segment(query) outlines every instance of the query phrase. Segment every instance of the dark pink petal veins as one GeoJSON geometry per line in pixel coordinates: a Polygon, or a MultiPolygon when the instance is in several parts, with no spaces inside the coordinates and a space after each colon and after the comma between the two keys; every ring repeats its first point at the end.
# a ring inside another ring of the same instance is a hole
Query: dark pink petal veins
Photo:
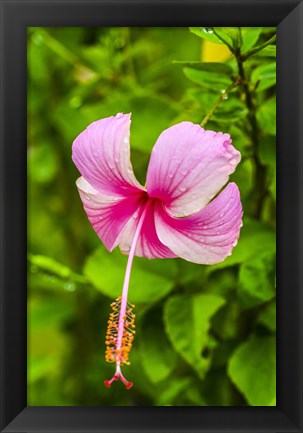
{"type": "Polygon", "coordinates": [[[159,137],[153,149],[147,173],[147,189],[149,196],[160,199],[165,205],[169,212],[176,216],[187,216],[203,208],[227,182],[230,174],[233,173],[240,160],[240,153],[232,146],[229,134],[224,134],[220,132],[206,131],[198,125],[190,122],[182,122],[165,130],[159,137]]]}
{"type": "MultiPolygon", "coordinates": [[[[172,251],[171,249],[166,246],[160,241],[155,229],[154,210],[155,203],[151,203],[145,216],[136,247],[135,254],[136,256],[150,258],[173,258],[177,257],[172,251]]],[[[146,204],[141,204],[140,208],[126,224],[119,238],[119,245],[122,252],[128,255],[130,250],[141,213],[143,212],[143,209],[146,204]]]]}
{"type": "Polygon", "coordinates": [[[98,191],[104,194],[111,195],[127,195],[144,189],[135,178],[130,160],[130,144],[129,140],[130,132],[130,114],[116,114],[118,115],[95,121],[75,139],[72,149],[72,159],[83,177],[98,191]]]}
{"type": "Polygon", "coordinates": [[[106,247],[110,251],[116,247],[119,242],[119,237],[125,225],[140,208],[146,199],[146,192],[140,191],[127,197],[111,196],[102,194],[96,190],[81,176],[76,182],[83,205],[89,220],[97,234],[106,247]]]}
{"type": "Polygon", "coordinates": [[[234,183],[229,183],[225,189],[209,204],[203,209],[185,218],[176,218],[168,214],[162,204],[159,202],[155,208],[155,220],[156,230],[160,240],[178,256],[188,261],[203,264],[214,264],[223,261],[227,256],[231,254],[233,248],[237,243],[242,222],[242,208],[238,186],[234,183]]]}

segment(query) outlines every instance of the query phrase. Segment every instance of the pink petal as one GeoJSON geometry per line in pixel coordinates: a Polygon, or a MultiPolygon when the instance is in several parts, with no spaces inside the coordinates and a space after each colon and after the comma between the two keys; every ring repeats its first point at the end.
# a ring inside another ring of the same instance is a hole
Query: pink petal
{"type": "Polygon", "coordinates": [[[119,241],[119,236],[127,222],[131,219],[134,214],[140,207],[146,196],[145,192],[140,191],[127,197],[110,196],[102,194],[96,190],[81,176],[76,182],[84,208],[87,214],[88,218],[97,234],[106,247],[109,251],[113,250],[117,245],[119,241]]]}
{"type": "Polygon", "coordinates": [[[233,183],[229,183],[225,189],[208,205],[203,209],[196,213],[186,218],[176,218],[169,215],[164,208],[162,204],[158,202],[155,208],[155,218],[156,230],[160,240],[178,256],[188,261],[203,264],[214,264],[223,261],[231,252],[237,242],[242,224],[242,207],[238,187],[233,183]]]}
{"type": "MultiPolygon", "coordinates": [[[[154,214],[154,204],[152,204],[148,210],[143,223],[135,251],[135,256],[150,258],[175,258],[176,256],[172,251],[159,240],[155,227],[154,214]]],[[[145,205],[146,204],[142,204],[139,209],[128,222],[123,230],[119,239],[119,245],[122,252],[126,254],[129,253],[139,219],[145,205]]]]}
{"type": "Polygon", "coordinates": [[[165,130],[159,137],[153,149],[147,173],[147,190],[150,197],[158,198],[163,201],[169,212],[176,216],[186,216],[203,208],[227,182],[230,174],[233,173],[240,160],[240,153],[232,146],[229,134],[218,133],[211,131],[206,131],[198,125],[190,122],[182,122],[165,130]]]}
{"type": "Polygon", "coordinates": [[[98,191],[104,194],[115,195],[127,195],[144,189],[136,179],[134,175],[130,160],[130,145],[129,141],[130,129],[130,114],[117,114],[117,115],[94,122],[74,140],[72,151],[72,159],[83,177],[98,191]]]}

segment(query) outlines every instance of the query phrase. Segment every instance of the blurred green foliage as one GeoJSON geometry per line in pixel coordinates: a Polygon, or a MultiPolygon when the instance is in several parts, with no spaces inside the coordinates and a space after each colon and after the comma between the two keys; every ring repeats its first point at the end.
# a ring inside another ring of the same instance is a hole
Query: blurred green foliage
{"type": "Polygon", "coordinates": [[[155,405],[208,406],[275,405],[276,394],[275,345],[276,315],[275,292],[275,149],[275,84],[276,72],[275,28],[61,28],[29,28],[28,33],[28,285],[28,405],[155,405]],[[132,365],[124,369],[127,378],[135,383],[129,392],[118,382],[108,389],[102,383],[113,375],[114,367],[104,361],[104,341],[111,300],[120,294],[127,259],[118,250],[108,253],[87,221],[75,184],[78,173],[71,160],[71,146],[75,137],[91,122],[119,112],[133,112],[131,136],[132,161],[137,178],[144,184],[151,149],[161,131],[171,125],[184,120],[207,124],[206,128],[230,133],[235,147],[242,152],[242,160],[232,178],[240,188],[244,211],[244,223],[238,245],[224,262],[213,266],[196,265],[180,259],[151,260],[135,258],[130,287],[130,301],[136,303],[137,332],[130,358],[132,365]]]}

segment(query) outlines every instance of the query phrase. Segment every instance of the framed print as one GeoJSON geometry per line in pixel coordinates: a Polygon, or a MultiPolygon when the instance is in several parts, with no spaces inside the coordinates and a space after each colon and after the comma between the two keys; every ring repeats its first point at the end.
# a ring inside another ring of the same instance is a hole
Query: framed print
{"type": "Polygon", "coordinates": [[[302,235],[302,1],[218,1],[120,1],[44,0],[40,2],[1,0],[1,396],[1,432],[68,431],[137,432],[195,431],[302,432],[302,235]]]}

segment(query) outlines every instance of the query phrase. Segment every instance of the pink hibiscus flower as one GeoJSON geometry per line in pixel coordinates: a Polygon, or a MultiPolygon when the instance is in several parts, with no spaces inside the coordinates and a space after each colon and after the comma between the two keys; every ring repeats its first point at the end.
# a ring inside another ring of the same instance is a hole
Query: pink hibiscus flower
{"type": "Polygon", "coordinates": [[[242,209],[238,187],[235,183],[227,183],[229,176],[235,169],[241,158],[240,153],[232,146],[230,135],[206,130],[190,122],[182,122],[162,132],[153,148],[147,172],[146,187],[141,186],[134,175],[130,160],[130,114],[120,114],[94,122],[74,140],[72,151],[72,158],[82,176],[76,182],[86,213],[96,233],[110,252],[118,245],[122,252],[129,255],[121,298],[112,304],[113,310],[108,324],[106,360],[116,363],[116,371],[112,379],[104,383],[109,387],[114,380],[121,379],[128,389],[133,385],[121,373],[121,365],[128,363],[128,354],[133,340],[134,322],[133,306],[127,302],[128,287],[134,255],[149,258],[171,258],[180,257],[188,261],[201,264],[213,264],[223,261],[232,251],[237,242],[242,224],[242,209]]]}

